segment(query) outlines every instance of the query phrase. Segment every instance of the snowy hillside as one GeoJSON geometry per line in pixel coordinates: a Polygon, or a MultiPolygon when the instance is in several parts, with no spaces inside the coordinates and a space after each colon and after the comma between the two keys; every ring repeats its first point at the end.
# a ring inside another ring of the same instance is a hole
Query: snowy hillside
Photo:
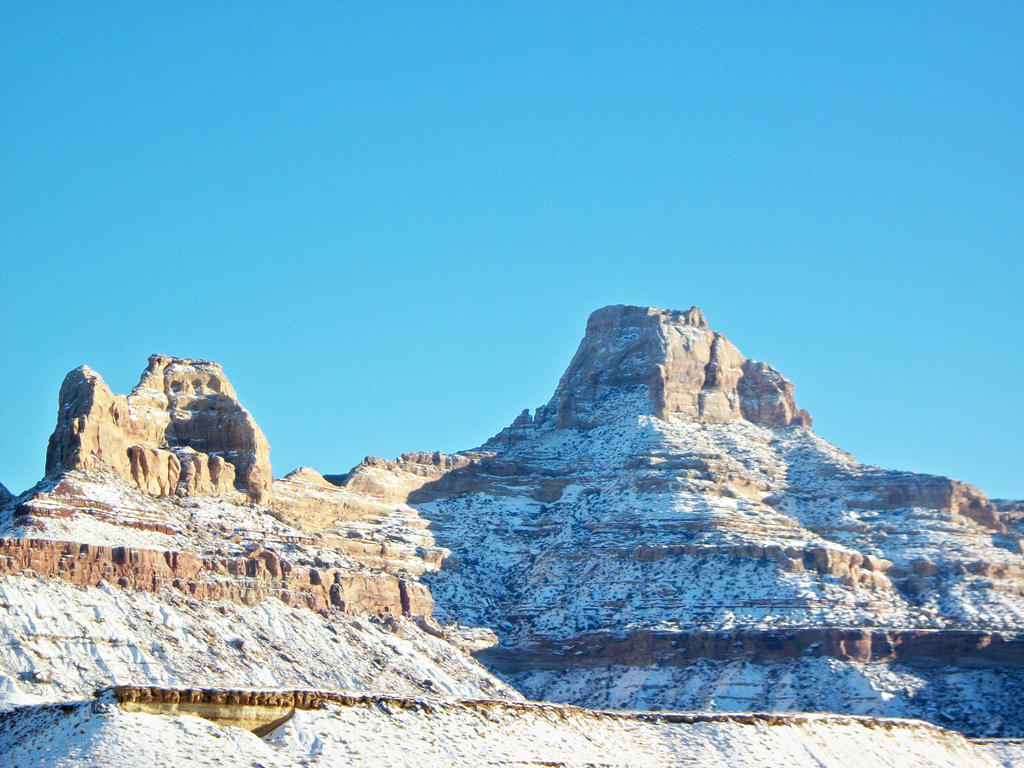
{"type": "Polygon", "coordinates": [[[124,710],[109,693],[99,700],[46,708],[30,706],[0,720],[0,750],[19,768],[42,766],[92,766],[101,767],[209,765],[281,768],[288,766],[407,766],[447,768],[451,766],[629,766],[633,768],[693,765],[727,768],[761,768],[767,761],[781,768],[888,768],[896,764],[906,768],[997,768],[1000,764],[988,752],[954,733],[915,721],[877,721],[838,716],[734,716],[605,713],[529,703],[358,700],[348,704],[330,703],[319,709],[297,709],[287,721],[261,739],[252,732],[189,716],[124,710]]]}
{"type": "Polygon", "coordinates": [[[393,500],[395,487],[435,528],[436,543],[453,551],[441,570],[427,575],[439,619],[492,627],[502,642],[477,656],[530,696],[593,706],[837,711],[921,717],[979,734],[1021,735],[1024,727],[1024,557],[1015,524],[976,488],[945,478],[867,467],[814,434],[793,399],[793,388],[777,371],[745,359],[718,334],[707,330],[700,315],[615,306],[593,314],[579,351],[548,404],[520,418],[478,449],[440,459],[414,453],[388,465],[364,464],[349,473],[347,483],[371,494],[377,482],[393,500]]]}

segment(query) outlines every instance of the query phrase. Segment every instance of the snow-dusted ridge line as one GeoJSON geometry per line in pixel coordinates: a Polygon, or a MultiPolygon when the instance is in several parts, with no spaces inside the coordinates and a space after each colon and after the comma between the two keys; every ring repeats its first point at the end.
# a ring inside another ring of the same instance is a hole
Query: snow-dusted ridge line
{"type": "Polygon", "coordinates": [[[917,719],[880,717],[829,713],[670,711],[594,709],[553,702],[500,699],[477,699],[430,697],[415,698],[347,691],[313,690],[281,690],[157,687],[147,686],[113,686],[96,691],[95,698],[110,696],[122,707],[143,704],[156,708],[204,704],[261,707],[287,707],[303,710],[317,710],[329,705],[339,705],[348,707],[374,705],[401,710],[435,711],[454,706],[476,710],[502,710],[508,712],[544,712],[565,716],[576,715],[657,723],[681,723],[690,724],[723,722],[774,725],[808,723],[858,723],[880,728],[912,727],[944,732],[951,732],[938,725],[917,719]]]}

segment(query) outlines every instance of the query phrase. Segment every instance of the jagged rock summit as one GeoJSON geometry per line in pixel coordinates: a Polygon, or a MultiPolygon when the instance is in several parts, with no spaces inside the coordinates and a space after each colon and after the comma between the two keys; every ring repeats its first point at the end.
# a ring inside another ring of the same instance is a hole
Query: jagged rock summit
{"type": "Polygon", "coordinates": [[[554,419],[558,427],[587,427],[607,422],[624,397],[646,391],[652,413],[663,419],[672,413],[710,423],[720,423],[740,418],[767,426],[812,425],[809,414],[795,405],[793,385],[771,366],[745,358],[722,333],[709,330],[703,312],[696,307],[681,311],[615,304],[591,313],[583,340],[548,405],[541,409],[536,418],[542,422],[554,419]]]}
{"type": "Polygon", "coordinates": [[[435,547],[427,524],[408,505],[383,503],[336,486],[308,466],[273,480],[267,440],[216,362],[153,355],[139,383],[128,396],[113,394],[99,375],[84,365],[68,373],[60,389],[57,424],[48,445],[45,477],[18,497],[0,496],[0,662],[0,706],[39,700],[60,701],[118,682],[245,688],[312,687],[519,698],[517,693],[486,672],[464,649],[490,643],[491,632],[468,627],[445,629],[431,619],[433,601],[420,576],[438,567],[447,551],[435,547]]]}
{"type": "Polygon", "coordinates": [[[253,502],[266,502],[273,477],[267,440],[249,412],[241,404],[218,363],[153,354],[137,385],[128,396],[113,394],[98,373],[83,365],[68,373],[60,389],[57,424],[49,442],[46,459],[46,474],[91,467],[98,460],[149,494],[158,496],[227,493],[237,487],[253,502]]]}

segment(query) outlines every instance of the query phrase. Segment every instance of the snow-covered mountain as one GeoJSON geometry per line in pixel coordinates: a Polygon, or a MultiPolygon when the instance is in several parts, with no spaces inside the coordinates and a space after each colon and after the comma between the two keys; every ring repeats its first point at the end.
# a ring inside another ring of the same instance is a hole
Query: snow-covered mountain
{"type": "Polygon", "coordinates": [[[945,478],[867,467],[815,435],[788,379],[768,365],[746,359],[724,336],[709,330],[701,312],[616,306],[598,310],[551,400],[476,449],[455,454],[409,453],[395,460],[368,458],[347,474],[323,476],[306,466],[274,480],[268,441],[215,362],[154,355],[131,394],[114,395],[97,373],[83,366],[67,374],[42,481],[17,497],[0,488],[0,703],[18,708],[0,716],[0,750],[24,764],[173,765],[211,761],[224,744],[238,765],[357,764],[453,764],[764,765],[944,764],[989,765],[1023,759],[1014,741],[979,747],[941,728],[876,717],[915,717],[975,736],[1024,737],[1024,503],[990,500],[970,485],[945,478]],[[606,709],[701,710],[704,714],[607,714],[606,709]],[[838,717],[720,715],[750,711],[834,713],[838,717]],[[528,698],[586,706],[593,710],[524,701],[528,698]]]}
{"type": "Polygon", "coordinates": [[[426,522],[408,505],[382,503],[333,485],[307,467],[273,481],[267,441],[216,363],[154,355],[135,390],[127,397],[111,393],[99,375],[84,366],[69,373],[61,387],[58,419],[47,453],[47,475],[36,486],[0,507],[0,637],[0,696],[12,702],[65,700],[114,684],[347,689],[402,695],[440,694],[463,697],[520,697],[473,660],[464,649],[493,642],[487,630],[444,629],[431,619],[432,599],[419,577],[438,566],[445,551],[435,546],[426,522]]]}
{"type": "Polygon", "coordinates": [[[367,460],[344,479],[345,487],[392,501],[407,501],[434,524],[436,541],[452,551],[441,569],[427,576],[440,619],[492,627],[501,643],[477,655],[530,697],[601,707],[737,710],[809,710],[920,717],[975,733],[1024,735],[1024,570],[1020,520],[962,481],[863,465],[812,432],[810,416],[795,404],[793,386],[774,368],[745,358],[720,334],[709,330],[700,310],[674,311],[618,306],[599,310],[590,317],[584,339],[550,401],[477,449],[452,456],[409,454],[394,462],[367,460]]]}

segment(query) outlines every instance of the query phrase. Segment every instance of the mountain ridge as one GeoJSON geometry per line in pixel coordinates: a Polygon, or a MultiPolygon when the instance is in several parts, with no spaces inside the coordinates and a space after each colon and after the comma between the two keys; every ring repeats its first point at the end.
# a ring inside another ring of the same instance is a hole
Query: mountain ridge
{"type": "MultiPolygon", "coordinates": [[[[0,635],[0,703],[67,702],[109,685],[199,689],[333,689],[409,698],[541,700],[591,707],[578,718],[593,737],[603,709],[804,712],[919,718],[975,736],[1024,737],[1024,502],[990,499],[967,482],[864,465],[815,434],[789,380],[770,365],[747,359],[725,336],[710,329],[702,312],[616,305],[592,312],[580,345],[548,401],[469,451],[405,453],[395,459],[368,457],[344,474],[323,474],[306,466],[274,479],[268,441],[216,362],[153,355],[132,393],[118,396],[87,366],[73,369],[64,380],[44,478],[23,494],[0,496],[0,635]]],[[[422,711],[457,721],[456,705],[422,711]]],[[[526,728],[511,714],[502,729],[526,728]]]]}

